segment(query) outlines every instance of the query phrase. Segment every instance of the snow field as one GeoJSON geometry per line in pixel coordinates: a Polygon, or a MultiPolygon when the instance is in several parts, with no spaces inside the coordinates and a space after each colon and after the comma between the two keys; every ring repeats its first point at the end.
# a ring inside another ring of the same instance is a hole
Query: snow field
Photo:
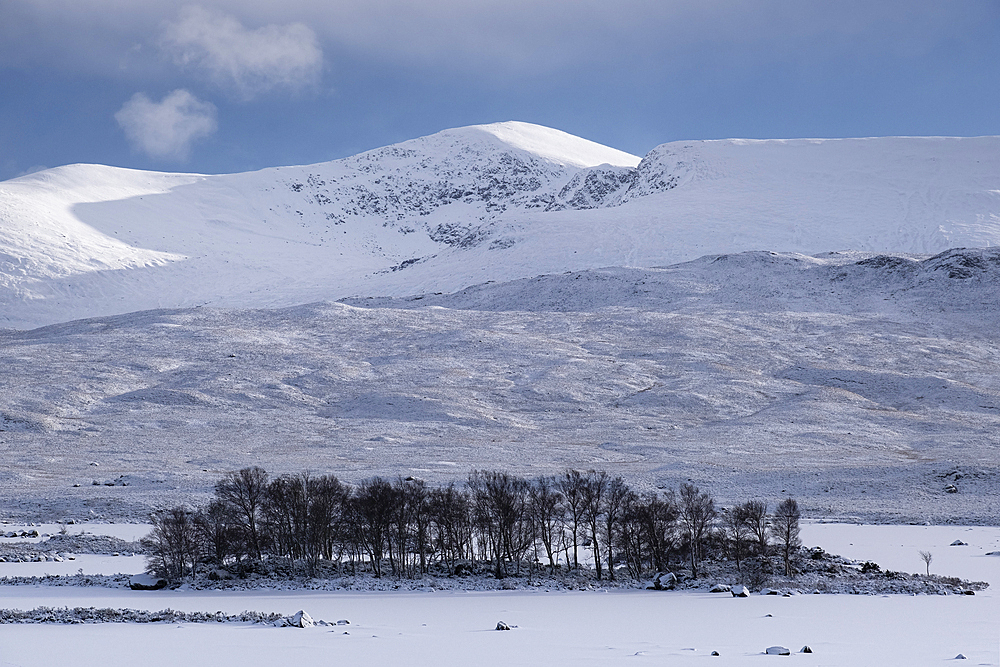
{"type": "MultiPolygon", "coordinates": [[[[402,592],[164,591],[136,592],[103,588],[0,587],[0,606],[14,608],[78,606],[237,613],[247,610],[290,614],[301,608],[328,623],[347,618],[351,625],[300,629],[208,624],[98,625],[0,625],[0,666],[131,664],[140,646],[144,665],[211,665],[221,667],[283,664],[322,665],[331,662],[356,665],[408,664],[429,666],[574,664],[579,665],[698,664],[705,658],[721,665],[758,665],[772,658],[762,654],[769,645],[790,647],[795,664],[898,666],[933,664],[964,654],[972,665],[998,665],[1000,610],[993,587],[975,596],[906,596],[796,595],[790,598],[754,595],[745,599],[699,592],[609,591],[402,592]],[[510,633],[493,630],[499,619],[515,627],[510,633]],[[804,644],[814,649],[811,655],[796,653],[804,644]]],[[[915,572],[923,568],[915,550],[929,549],[936,555],[931,569],[945,575],[1000,581],[1000,557],[982,555],[1000,544],[1000,527],[882,526],[807,523],[802,527],[805,544],[823,546],[828,552],[879,562],[883,567],[915,572]],[[959,535],[968,547],[947,547],[959,535]]]]}

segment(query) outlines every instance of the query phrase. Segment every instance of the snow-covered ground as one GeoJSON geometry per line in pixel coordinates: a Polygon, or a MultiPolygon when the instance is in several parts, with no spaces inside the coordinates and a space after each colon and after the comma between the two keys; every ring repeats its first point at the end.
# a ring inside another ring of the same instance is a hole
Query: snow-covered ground
{"type": "MultiPolygon", "coordinates": [[[[0,607],[73,606],[239,612],[248,609],[289,614],[302,608],[317,620],[349,620],[351,625],[302,629],[220,624],[84,625],[0,625],[0,664],[4,667],[129,664],[140,651],[144,665],[212,665],[327,664],[380,665],[400,663],[431,666],[572,664],[589,665],[683,664],[707,658],[724,665],[754,665],[783,658],[762,655],[766,648],[779,644],[791,649],[796,664],[898,666],[936,664],[965,654],[971,665],[998,665],[1000,610],[993,588],[974,596],[899,596],[799,595],[788,598],[756,595],[740,600],[726,594],[638,591],[381,592],[375,593],[153,591],[139,592],[92,588],[0,587],[0,607]],[[508,633],[493,630],[499,620],[516,627],[508,633]],[[806,644],[813,654],[796,653],[806,644]]],[[[835,552],[838,541],[858,549],[858,556],[904,570],[921,570],[917,549],[933,551],[932,571],[966,577],[992,572],[991,581],[1000,581],[1000,557],[984,557],[981,550],[1000,543],[1000,529],[927,526],[861,526],[845,524],[809,524],[803,528],[803,538],[835,552]],[[959,536],[969,547],[946,547],[959,536]]]]}
{"type": "Polygon", "coordinates": [[[151,506],[203,500],[223,473],[253,464],[278,474],[309,470],[356,482],[372,475],[415,475],[436,483],[462,480],[472,468],[502,469],[528,476],[599,467],[644,488],[675,487],[690,479],[725,506],[757,496],[773,502],[792,494],[810,517],[845,520],[993,523],[1000,514],[1000,359],[995,331],[1000,324],[1000,250],[954,251],[923,260],[858,254],[809,256],[759,253],[719,256],[662,269],[605,269],[492,284],[420,299],[371,299],[257,311],[202,309],[148,312],[61,324],[25,332],[0,332],[4,369],[0,384],[0,508],[19,519],[144,518],[151,506]]]}

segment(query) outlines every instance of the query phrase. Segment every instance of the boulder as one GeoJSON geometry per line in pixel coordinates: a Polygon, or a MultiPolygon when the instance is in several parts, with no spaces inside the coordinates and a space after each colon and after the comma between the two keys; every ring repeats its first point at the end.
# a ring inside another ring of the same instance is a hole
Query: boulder
{"type": "Polygon", "coordinates": [[[720,653],[717,651],[712,651],[710,655],[713,656],[720,656],[720,653]]]}
{"type": "Polygon", "coordinates": [[[952,484],[948,484],[944,489],[946,493],[958,493],[958,489],[956,485],[952,484]]]}
{"type": "Polygon", "coordinates": [[[731,586],[726,584],[716,583],[710,590],[711,593],[723,593],[731,591],[731,586]]]}
{"type": "Polygon", "coordinates": [[[290,627],[305,628],[312,627],[316,624],[307,612],[301,610],[292,615],[284,617],[274,623],[275,626],[280,627],[290,627]]]}
{"type": "Polygon", "coordinates": [[[300,610],[293,615],[287,618],[288,624],[291,627],[305,628],[312,627],[315,625],[313,620],[305,610],[300,610]]]}
{"type": "Polygon", "coordinates": [[[511,630],[511,627],[507,624],[501,620],[497,624],[495,629],[498,631],[507,631],[511,630]]]}
{"type": "Polygon", "coordinates": [[[951,543],[950,546],[967,546],[967,543],[964,542],[959,539],[957,539],[951,543]]]}
{"type": "Polygon", "coordinates": [[[954,659],[959,660],[963,660],[968,659],[963,654],[959,653],[954,659]]]}
{"type": "Polygon", "coordinates": [[[730,591],[733,597],[737,597],[746,598],[750,596],[750,592],[745,585],[740,585],[733,587],[730,591]]]}
{"type": "Polygon", "coordinates": [[[664,573],[656,573],[650,586],[646,586],[648,590],[674,590],[678,580],[676,575],[670,572],[664,573]]]}
{"type": "Polygon", "coordinates": [[[765,653],[769,655],[783,655],[787,656],[791,654],[790,649],[780,646],[773,646],[766,649],[765,653]]]}
{"type": "Polygon", "coordinates": [[[807,645],[804,645],[800,651],[800,653],[813,653],[812,649],[807,645]]]}
{"type": "Polygon", "coordinates": [[[165,588],[169,583],[164,579],[148,573],[142,573],[131,576],[129,584],[131,590],[159,590],[165,588]]]}
{"type": "Polygon", "coordinates": [[[778,590],[767,588],[763,588],[760,592],[761,595],[772,595],[776,596],[780,594],[778,590]]]}
{"type": "Polygon", "coordinates": [[[348,625],[351,623],[347,620],[345,619],[341,619],[336,622],[336,625],[341,626],[348,625]]]}

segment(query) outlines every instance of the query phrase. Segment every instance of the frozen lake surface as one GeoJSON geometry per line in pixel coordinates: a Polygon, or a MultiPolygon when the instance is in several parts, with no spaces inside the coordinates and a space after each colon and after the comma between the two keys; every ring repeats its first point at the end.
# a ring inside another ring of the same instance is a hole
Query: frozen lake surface
{"type": "MultiPolygon", "coordinates": [[[[286,664],[419,665],[529,665],[546,664],[605,665],[682,664],[721,653],[714,665],[759,665],[766,647],[780,644],[792,650],[795,662],[819,665],[931,665],[963,653],[972,665],[997,665],[1000,609],[993,587],[975,596],[895,596],[797,595],[789,598],[755,595],[745,599],[699,592],[605,591],[407,592],[169,591],[139,592],[106,589],[28,586],[0,588],[0,607],[30,609],[39,606],[85,606],[237,613],[246,609],[290,614],[300,609],[329,622],[347,618],[351,625],[300,629],[231,624],[69,625],[0,625],[0,667],[130,664],[141,649],[143,665],[205,665],[232,666],[286,664]],[[499,619],[515,627],[510,633],[493,630],[499,619]],[[811,655],[797,653],[805,644],[814,649],[811,655]]],[[[804,524],[803,541],[849,557],[873,560],[886,568],[917,572],[923,568],[917,550],[933,552],[932,572],[1000,582],[1000,557],[984,555],[1000,548],[1000,527],[876,526],[841,524],[804,524]],[[968,546],[947,546],[958,538],[968,546]]]]}

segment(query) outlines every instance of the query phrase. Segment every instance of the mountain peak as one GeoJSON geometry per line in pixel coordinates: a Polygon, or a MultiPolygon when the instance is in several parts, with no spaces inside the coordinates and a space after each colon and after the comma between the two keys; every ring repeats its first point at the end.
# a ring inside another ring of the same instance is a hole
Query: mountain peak
{"type": "Polygon", "coordinates": [[[471,126],[463,129],[481,131],[492,135],[502,142],[514,148],[531,153],[541,158],[564,166],[586,168],[606,164],[623,167],[637,167],[641,158],[553,128],[519,121],[508,121],[497,123],[471,126]]]}

